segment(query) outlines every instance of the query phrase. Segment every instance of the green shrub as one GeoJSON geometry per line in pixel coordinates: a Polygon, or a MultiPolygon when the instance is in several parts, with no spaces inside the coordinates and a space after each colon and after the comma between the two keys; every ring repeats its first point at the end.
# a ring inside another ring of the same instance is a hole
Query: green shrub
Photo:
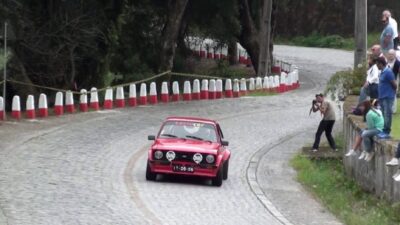
{"type": "Polygon", "coordinates": [[[236,67],[232,67],[230,66],[228,61],[226,60],[218,60],[217,65],[216,67],[212,68],[208,71],[205,74],[213,76],[235,79],[236,78],[238,79],[249,76],[247,75],[248,71],[247,71],[244,69],[236,67]]]}
{"type": "Polygon", "coordinates": [[[353,70],[349,69],[350,70],[336,72],[330,79],[327,84],[325,91],[325,94],[329,94],[333,100],[336,100],[336,97],[343,98],[350,94],[358,94],[361,88],[364,83],[367,69],[366,65],[362,66],[353,70]]]}
{"type": "MultiPolygon", "coordinates": [[[[298,36],[291,38],[289,38],[278,36],[275,39],[275,43],[278,44],[296,45],[298,46],[313,47],[332,48],[349,50],[353,50],[355,45],[354,38],[352,37],[348,37],[346,38],[339,35],[324,35],[314,32],[307,36],[298,36]]],[[[379,40],[380,34],[378,33],[369,33],[367,37],[367,44],[368,48],[375,44],[379,44],[379,40]]]]}

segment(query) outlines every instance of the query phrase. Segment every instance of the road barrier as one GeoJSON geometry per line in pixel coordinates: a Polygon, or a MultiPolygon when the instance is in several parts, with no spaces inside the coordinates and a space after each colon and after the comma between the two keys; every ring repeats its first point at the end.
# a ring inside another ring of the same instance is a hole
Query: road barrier
{"type": "Polygon", "coordinates": [[[18,120],[21,118],[21,112],[20,97],[16,95],[13,97],[12,104],[12,117],[18,120]]]}
{"type": "Polygon", "coordinates": [[[100,107],[99,106],[99,102],[97,88],[93,87],[92,86],[90,93],[90,108],[97,111],[100,107]]]}
{"type": "MultiPolygon", "coordinates": [[[[168,71],[139,81],[128,83],[100,89],[92,87],[89,92],[83,89],[78,92],[69,90],[64,90],[36,85],[30,85],[54,91],[57,91],[55,101],[54,109],[54,114],[60,116],[64,114],[64,107],[68,113],[75,113],[75,107],[73,95],[79,95],[79,112],[86,112],[90,109],[95,111],[100,109],[100,104],[98,96],[98,92],[105,91],[105,97],[102,105],[104,109],[112,109],[114,105],[113,92],[116,89],[115,107],[120,108],[125,107],[125,93],[124,88],[129,86],[129,93],[128,102],[130,107],[134,107],[138,105],[146,105],[148,101],[152,104],[157,104],[159,99],[164,103],[168,103],[170,100],[175,102],[180,100],[181,98],[185,101],[196,100],[209,100],[244,96],[249,92],[258,91],[273,92],[280,93],[299,88],[298,71],[297,67],[280,63],[285,67],[276,66],[276,71],[282,71],[278,74],[262,77],[234,79],[234,80],[213,76],[193,74],[177,73],[168,71]],[[192,82],[188,80],[183,81],[183,94],[181,95],[178,81],[172,82],[172,93],[170,94],[168,82],[162,82],[160,96],[157,92],[157,85],[155,81],[150,82],[150,92],[148,97],[146,81],[147,82],[168,74],[174,76],[178,76],[192,78],[192,82]],[[138,101],[137,94],[136,84],[140,84],[140,97],[138,101]],[[90,103],[88,107],[88,94],[90,94],[90,103]],[[63,100],[63,95],[65,92],[65,106],[63,100]]],[[[36,116],[34,96],[31,95],[27,97],[25,117],[32,120],[36,116]]],[[[48,116],[47,96],[42,93],[39,98],[38,116],[43,118],[48,116]]],[[[21,117],[21,109],[19,96],[14,96],[12,104],[12,118],[19,120],[21,117]]],[[[0,97],[0,120],[4,119],[5,104],[4,99],[0,97]]],[[[29,84],[12,80],[7,81],[25,85],[29,84]]],[[[217,58],[217,53],[212,56],[217,58]]]]}
{"type": "Polygon", "coordinates": [[[119,86],[118,88],[117,86],[116,93],[116,106],[117,108],[121,108],[125,107],[125,98],[124,91],[123,87],[119,86]]]}
{"type": "Polygon", "coordinates": [[[34,119],[36,115],[35,114],[34,97],[33,95],[28,95],[26,103],[26,118],[29,119],[34,119]]]}
{"type": "Polygon", "coordinates": [[[133,107],[137,106],[137,97],[136,88],[136,84],[130,84],[129,87],[129,106],[133,107]]]}
{"type": "Polygon", "coordinates": [[[80,103],[79,108],[81,112],[87,112],[88,110],[87,95],[87,90],[85,89],[83,89],[79,92],[81,93],[80,98],[80,103]]]}
{"type": "Polygon", "coordinates": [[[191,101],[192,99],[191,88],[190,81],[186,81],[185,80],[184,85],[183,100],[186,101],[191,101]]]}
{"type": "Polygon", "coordinates": [[[4,102],[3,97],[0,97],[0,120],[4,120],[4,113],[5,109],[4,111],[5,106],[4,108],[4,102]]]}
{"type": "Polygon", "coordinates": [[[47,97],[44,93],[40,94],[39,101],[39,116],[44,118],[48,116],[48,110],[47,97]]]}

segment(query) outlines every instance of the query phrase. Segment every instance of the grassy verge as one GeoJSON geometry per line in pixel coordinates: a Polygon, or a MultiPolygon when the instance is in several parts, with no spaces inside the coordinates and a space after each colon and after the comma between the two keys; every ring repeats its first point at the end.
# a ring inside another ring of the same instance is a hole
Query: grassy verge
{"type": "MultiPolygon", "coordinates": [[[[291,165],[298,171],[297,179],[312,193],[319,198],[326,207],[335,215],[347,225],[387,225],[400,224],[400,204],[396,204],[392,205],[387,202],[376,198],[372,195],[361,190],[354,181],[345,176],[343,164],[342,160],[311,160],[300,154],[291,159],[291,165]]],[[[343,146],[343,138],[337,138],[339,146],[343,146]]]]}
{"type": "Polygon", "coordinates": [[[397,104],[397,110],[396,114],[393,115],[392,122],[392,131],[391,133],[394,139],[399,140],[400,140],[400,99],[397,99],[398,103],[397,104]]]}
{"type": "Polygon", "coordinates": [[[260,90],[256,90],[258,91],[247,92],[249,93],[245,96],[255,96],[253,97],[262,96],[267,96],[276,95],[276,93],[268,92],[260,90]]]}
{"type": "MultiPolygon", "coordinates": [[[[316,33],[312,33],[311,35],[307,36],[299,36],[291,38],[286,38],[278,36],[275,39],[275,43],[278,44],[295,45],[297,46],[314,47],[331,48],[349,50],[354,50],[355,41],[354,43],[354,37],[343,37],[339,35],[324,35],[316,33]]],[[[374,44],[378,44],[380,35],[379,33],[369,33],[367,37],[367,46],[369,47],[374,44]]]]}

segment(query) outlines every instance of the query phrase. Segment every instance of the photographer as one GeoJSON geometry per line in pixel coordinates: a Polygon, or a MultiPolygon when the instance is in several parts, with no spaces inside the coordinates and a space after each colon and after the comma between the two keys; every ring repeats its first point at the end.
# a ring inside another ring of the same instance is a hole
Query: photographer
{"type": "Polygon", "coordinates": [[[319,125],[316,133],[312,151],[314,152],[318,151],[321,136],[324,131],[330,146],[333,150],[337,151],[335,142],[332,136],[332,131],[335,121],[335,113],[333,104],[329,101],[325,100],[323,94],[317,94],[315,100],[313,100],[313,104],[311,110],[314,112],[320,111],[323,116],[323,118],[320,123],[319,125]]]}

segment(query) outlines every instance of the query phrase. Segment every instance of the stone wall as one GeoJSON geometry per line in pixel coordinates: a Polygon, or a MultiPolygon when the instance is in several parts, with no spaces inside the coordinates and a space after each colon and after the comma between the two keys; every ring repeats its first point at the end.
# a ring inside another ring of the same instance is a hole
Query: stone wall
{"type": "MultiPolygon", "coordinates": [[[[357,159],[360,153],[359,151],[357,155],[349,157],[342,157],[347,175],[351,177],[365,190],[373,193],[377,196],[388,200],[392,202],[400,202],[400,182],[396,182],[392,177],[399,169],[398,167],[389,167],[384,164],[394,156],[398,141],[392,140],[381,140],[375,138],[374,150],[375,154],[374,158],[369,162],[357,159]]],[[[351,96],[346,99],[343,107],[344,111],[343,124],[345,143],[345,148],[344,155],[352,146],[356,136],[359,132],[361,128],[365,128],[365,124],[362,120],[362,116],[356,116],[351,114],[351,107],[356,105],[357,101],[357,97],[351,96]]]]}

